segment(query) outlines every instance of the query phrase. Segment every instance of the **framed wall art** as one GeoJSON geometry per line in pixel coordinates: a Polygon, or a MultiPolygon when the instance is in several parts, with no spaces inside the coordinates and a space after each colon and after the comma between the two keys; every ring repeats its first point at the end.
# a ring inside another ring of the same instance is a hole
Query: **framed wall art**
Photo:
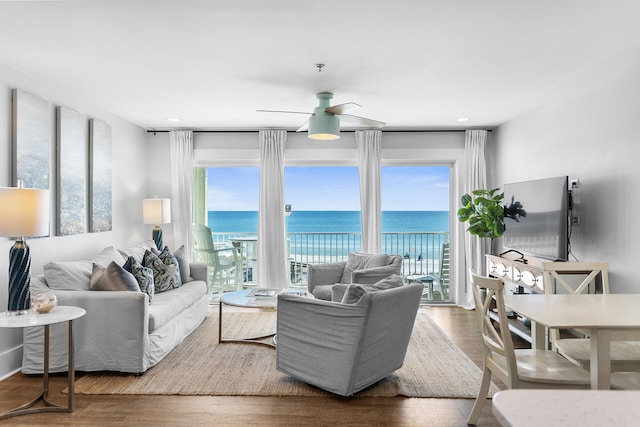
{"type": "Polygon", "coordinates": [[[58,184],[57,188],[58,202],[58,235],[70,235],[81,234],[86,231],[87,205],[88,150],[87,125],[86,117],[68,108],[62,107],[57,107],[57,148],[58,184]]]}
{"type": "Polygon", "coordinates": [[[112,231],[112,153],[111,128],[109,124],[97,119],[90,119],[90,137],[90,232],[97,232],[112,231]]]}
{"type": "Polygon", "coordinates": [[[13,159],[13,185],[17,186],[20,181],[24,188],[50,189],[51,157],[51,113],[50,102],[19,89],[12,89],[12,99],[13,121],[12,125],[13,159]]]}

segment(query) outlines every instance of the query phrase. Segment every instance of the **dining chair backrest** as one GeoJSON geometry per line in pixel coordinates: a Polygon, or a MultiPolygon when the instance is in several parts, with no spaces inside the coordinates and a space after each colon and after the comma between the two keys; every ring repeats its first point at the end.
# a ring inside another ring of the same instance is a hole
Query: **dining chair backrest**
{"type": "Polygon", "coordinates": [[[608,262],[547,262],[542,263],[545,294],[567,293],[572,294],[589,293],[591,284],[594,291],[598,290],[604,294],[609,294],[608,266],[608,262]],[[585,275],[584,279],[579,283],[575,280],[568,280],[570,276],[574,278],[580,275],[585,275]],[[599,290],[597,285],[598,280],[601,285],[599,290]]]}
{"type": "Polygon", "coordinates": [[[471,281],[476,310],[480,318],[480,331],[482,335],[485,366],[493,372],[497,377],[511,388],[514,388],[517,383],[517,365],[511,333],[508,327],[498,328],[490,315],[493,307],[492,301],[495,301],[499,325],[508,325],[508,318],[504,302],[504,282],[500,279],[481,276],[471,273],[471,281]]]}

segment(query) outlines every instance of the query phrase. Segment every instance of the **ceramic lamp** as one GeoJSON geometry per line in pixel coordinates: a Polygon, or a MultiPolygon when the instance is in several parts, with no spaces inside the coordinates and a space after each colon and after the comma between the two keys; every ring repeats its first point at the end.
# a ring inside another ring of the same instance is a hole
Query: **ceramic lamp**
{"type": "Polygon", "coordinates": [[[154,224],[154,228],[152,232],[152,237],[158,250],[162,250],[162,231],[160,224],[171,223],[171,214],[170,199],[166,198],[155,198],[151,199],[143,199],[143,220],[145,224],[154,224]]]}
{"type": "Polygon", "coordinates": [[[31,260],[29,247],[25,241],[25,237],[49,236],[50,214],[50,190],[32,189],[19,188],[0,188],[0,236],[17,238],[10,251],[9,270],[9,285],[8,314],[24,314],[30,309],[30,270],[31,260]]]}

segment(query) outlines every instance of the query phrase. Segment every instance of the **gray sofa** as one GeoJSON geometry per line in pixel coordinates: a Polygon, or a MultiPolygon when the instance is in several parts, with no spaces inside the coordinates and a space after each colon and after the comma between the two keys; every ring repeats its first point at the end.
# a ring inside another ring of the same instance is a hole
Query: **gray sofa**
{"type": "MultiPolygon", "coordinates": [[[[142,373],[160,361],[202,323],[208,311],[207,264],[188,264],[180,287],[154,294],[150,304],[147,293],[130,291],[104,291],[88,290],[92,263],[105,266],[113,260],[120,264],[129,254],[138,260],[154,244],[152,240],[123,251],[110,247],[86,260],[46,264],[43,276],[32,277],[31,286],[32,295],[41,292],[52,292],[57,296],[58,305],[70,305],[85,308],[86,315],[74,321],[75,367],[77,371],[116,371],[134,373],[142,373]]],[[[43,373],[43,327],[25,328],[22,372],[26,374],[43,373]]],[[[67,372],[67,332],[65,323],[53,325],[51,331],[50,372],[67,372]]]]}

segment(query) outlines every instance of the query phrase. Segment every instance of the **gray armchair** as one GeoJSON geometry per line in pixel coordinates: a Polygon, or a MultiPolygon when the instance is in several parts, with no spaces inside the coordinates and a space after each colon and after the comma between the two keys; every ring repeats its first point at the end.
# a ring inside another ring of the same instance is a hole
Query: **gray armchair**
{"type": "Polygon", "coordinates": [[[394,274],[401,275],[402,257],[398,255],[376,254],[350,253],[347,260],[342,262],[318,264],[312,264],[308,266],[307,280],[309,292],[313,294],[315,298],[326,300],[331,300],[332,289],[333,285],[338,283],[347,284],[355,283],[362,284],[373,284],[394,274]]]}
{"type": "MultiPolygon", "coordinates": [[[[278,299],[276,365],[278,370],[307,383],[339,395],[349,396],[371,385],[394,372],[403,365],[424,285],[417,283],[391,289],[364,293],[357,302],[351,304],[306,298],[289,294],[279,294],[278,299]]],[[[353,284],[350,288],[358,288],[362,295],[362,287],[353,284]]]]}

